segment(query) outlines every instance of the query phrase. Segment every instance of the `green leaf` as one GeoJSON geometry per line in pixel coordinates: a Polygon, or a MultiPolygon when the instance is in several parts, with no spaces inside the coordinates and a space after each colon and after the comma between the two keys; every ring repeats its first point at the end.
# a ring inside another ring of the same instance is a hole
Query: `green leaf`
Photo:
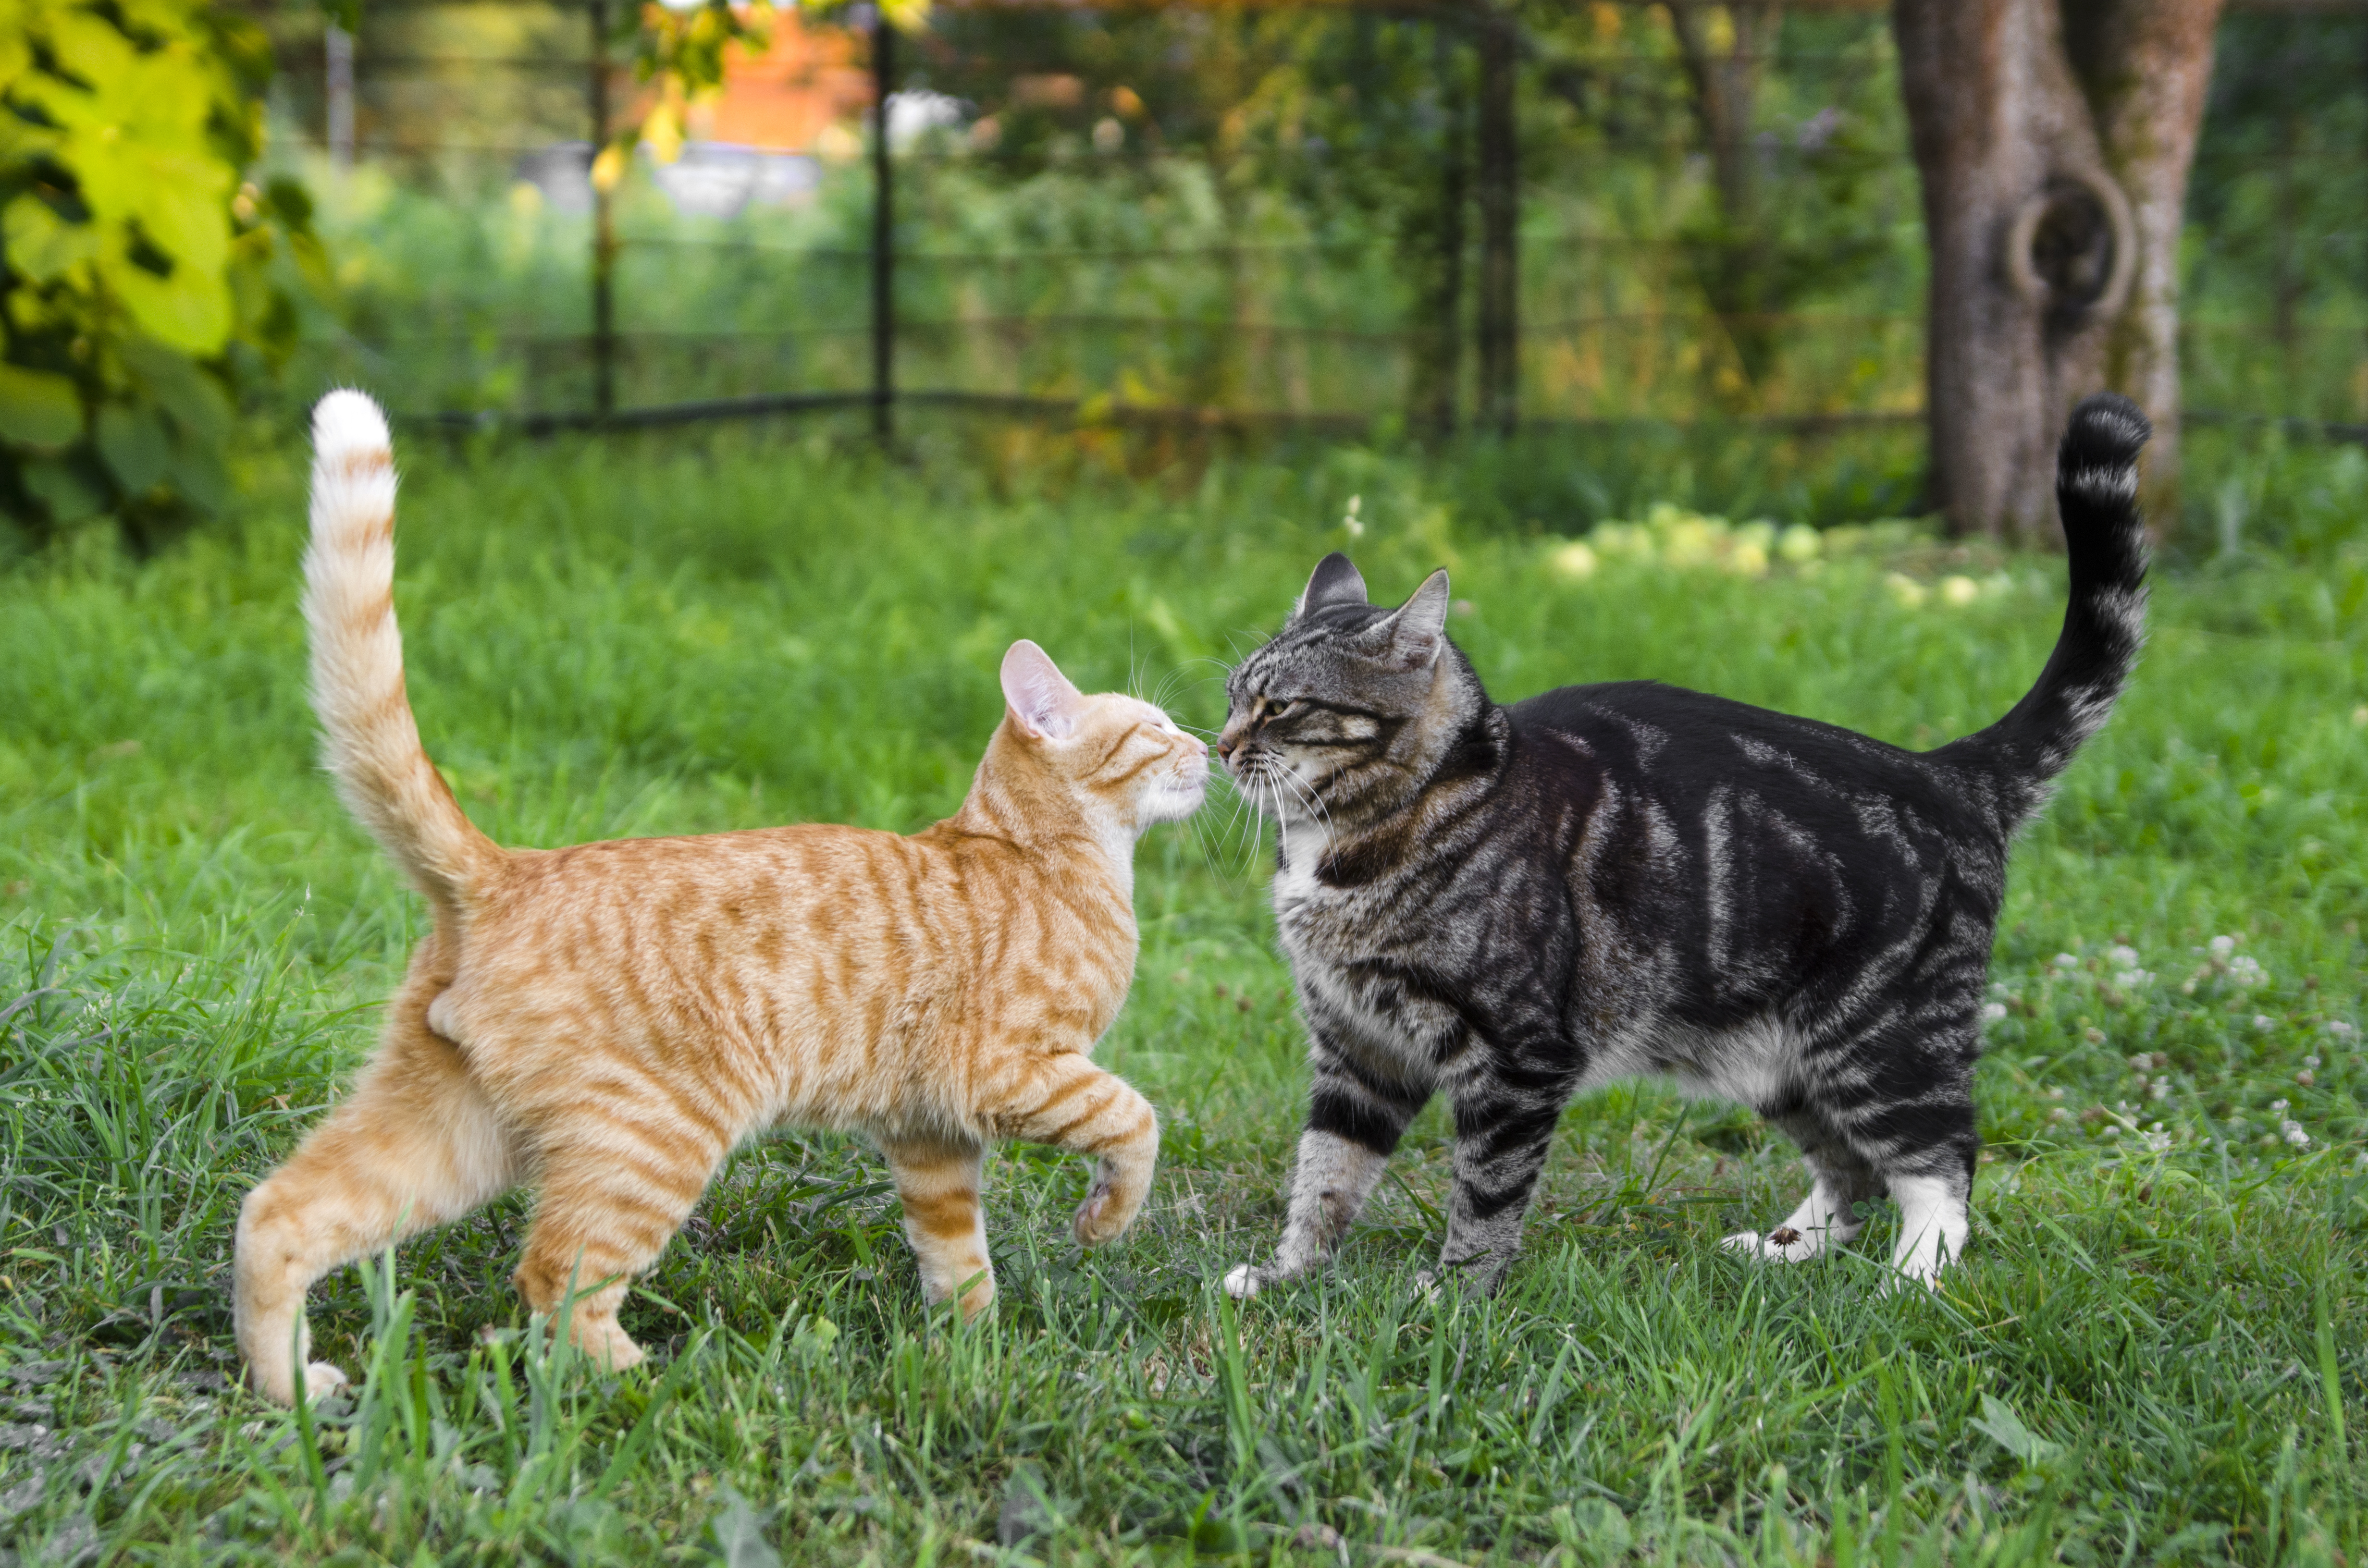
{"type": "Polygon", "coordinates": [[[161,277],[121,255],[102,257],[99,265],[106,285],[120,298],[141,329],[165,346],[197,357],[207,357],[220,351],[229,335],[233,319],[230,289],[219,273],[206,273],[190,265],[176,265],[169,275],[161,277]]]}
{"type": "Polygon", "coordinates": [[[231,403],[219,381],[192,359],[155,344],[134,340],[122,345],[121,355],[140,391],[159,407],[184,442],[217,447],[228,439],[233,417],[231,403]]]}
{"type": "Polygon", "coordinates": [[[229,498],[229,478],[218,446],[183,437],[172,442],[167,477],[176,494],[206,512],[221,512],[229,498]]]}
{"type": "Polygon", "coordinates": [[[60,527],[75,523],[100,513],[108,505],[105,490],[92,481],[79,465],[60,458],[44,458],[27,464],[21,474],[25,489],[47,507],[53,522],[60,527]]]}
{"type": "Polygon", "coordinates": [[[292,229],[309,228],[314,210],[313,200],[302,184],[289,176],[281,176],[270,179],[264,188],[265,202],[283,224],[292,229]]]}
{"type": "Polygon", "coordinates": [[[59,449],[72,442],[83,430],[83,408],[74,383],[64,375],[0,363],[0,437],[20,446],[40,449],[59,449]]]}
{"type": "Polygon", "coordinates": [[[173,455],[165,427],[151,409],[111,404],[100,408],[96,422],[96,443],[102,458],[123,491],[136,495],[146,492],[165,480],[173,466],[173,455]]]}
{"type": "Polygon", "coordinates": [[[0,216],[0,244],[5,244],[9,267],[34,282],[48,282],[75,264],[95,257],[100,250],[100,234],[95,225],[67,222],[38,197],[25,193],[10,203],[0,216]]]}
{"type": "Polygon", "coordinates": [[[108,85],[134,72],[138,61],[132,44],[115,26],[90,12],[74,9],[52,11],[48,20],[49,41],[59,64],[69,74],[104,92],[108,85]]]}
{"type": "Polygon", "coordinates": [[[2059,1446],[2038,1437],[2025,1426],[2012,1409],[1993,1395],[1983,1394],[1983,1414],[1970,1424],[1991,1437],[2025,1465],[2034,1467],[2061,1451],[2059,1446]]]}

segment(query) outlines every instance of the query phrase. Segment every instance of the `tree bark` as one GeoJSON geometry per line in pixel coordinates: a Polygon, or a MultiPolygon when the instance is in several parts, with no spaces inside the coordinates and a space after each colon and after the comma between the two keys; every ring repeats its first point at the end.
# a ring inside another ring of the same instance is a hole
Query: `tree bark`
{"type": "Polygon", "coordinates": [[[2136,399],[2157,424],[2147,486],[2148,512],[2159,528],[2174,522],[2178,462],[2177,243],[2220,0],[1894,0],[1894,24],[1931,253],[1927,365],[1932,496],[1952,530],[2041,543],[2060,537],[2053,496],[2053,446],[2077,398],[2109,384],[2136,399]]]}

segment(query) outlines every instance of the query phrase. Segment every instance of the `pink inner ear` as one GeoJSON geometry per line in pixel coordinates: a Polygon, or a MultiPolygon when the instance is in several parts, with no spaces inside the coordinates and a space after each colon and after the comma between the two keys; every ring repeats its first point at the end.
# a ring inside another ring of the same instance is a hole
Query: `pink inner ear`
{"type": "Polygon", "coordinates": [[[1009,708],[1029,733],[1040,738],[1062,739],[1074,733],[1082,696],[1038,645],[1023,639],[1008,649],[1001,668],[1001,685],[1009,708]]]}

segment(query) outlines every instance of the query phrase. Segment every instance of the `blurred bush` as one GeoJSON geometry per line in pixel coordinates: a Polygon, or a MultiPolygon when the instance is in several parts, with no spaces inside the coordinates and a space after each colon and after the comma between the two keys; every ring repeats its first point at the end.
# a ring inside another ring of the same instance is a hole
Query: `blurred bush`
{"type": "Polygon", "coordinates": [[[36,544],[90,518],[112,517],[134,549],[143,551],[227,502],[224,449],[240,385],[283,359],[296,339],[295,290],[326,277],[302,187],[284,177],[259,188],[241,179],[261,148],[263,89],[272,70],[268,40],[251,24],[192,0],[11,0],[0,25],[0,506],[36,544]]]}

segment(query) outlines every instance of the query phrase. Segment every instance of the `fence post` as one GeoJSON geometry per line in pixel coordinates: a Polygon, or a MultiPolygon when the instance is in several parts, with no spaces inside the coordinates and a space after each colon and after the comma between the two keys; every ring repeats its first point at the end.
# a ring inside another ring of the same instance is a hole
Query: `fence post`
{"type": "Polygon", "coordinates": [[[872,150],[873,201],[871,256],[873,430],[882,443],[894,438],[894,249],[893,165],[891,155],[889,99],[894,83],[895,30],[887,18],[884,6],[874,4],[871,31],[871,62],[875,99],[872,150]]]}
{"type": "Polygon", "coordinates": [[[615,412],[615,339],[613,274],[618,245],[615,233],[612,193],[613,182],[600,177],[600,159],[608,146],[610,126],[609,35],[609,0],[588,0],[591,42],[587,102],[592,124],[592,185],[595,231],[591,261],[595,412],[604,417],[615,412]]]}
{"type": "Polygon", "coordinates": [[[1462,339],[1469,172],[1468,105],[1458,25],[1439,17],[1431,20],[1434,73],[1443,122],[1435,226],[1430,240],[1417,342],[1412,422],[1441,440],[1452,436],[1456,426],[1462,374],[1462,339]]]}
{"type": "Polygon", "coordinates": [[[1478,301],[1478,423],[1503,433],[1510,433],[1518,418],[1518,244],[1519,193],[1515,99],[1518,37],[1513,18],[1493,8],[1483,16],[1479,28],[1480,78],[1478,91],[1478,202],[1481,223],[1478,301]]]}

